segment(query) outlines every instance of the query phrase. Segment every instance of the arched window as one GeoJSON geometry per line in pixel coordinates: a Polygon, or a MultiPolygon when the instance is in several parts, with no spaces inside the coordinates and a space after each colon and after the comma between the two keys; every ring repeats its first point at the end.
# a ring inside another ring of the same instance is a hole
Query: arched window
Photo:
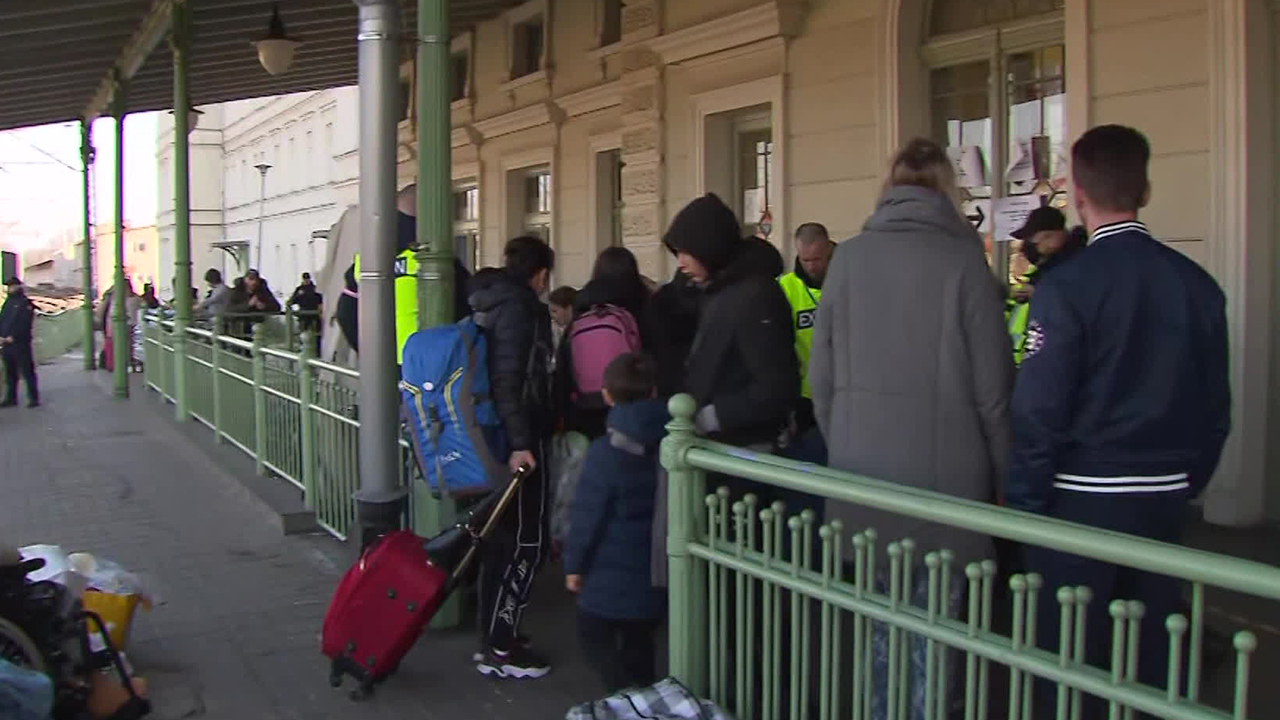
{"type": "Polygon", "coordinates": [[[1026,267],[1007,232],[1016,228],[995,220],[1041,204],[1065,205],[1067,176],[1065,65],[1063,0],[933,0],[928,17],[929,37],[922,52],[929,69],[931,135],[947,148],[955,164],[965,200],[965,212],[985,237],[994,272],[1003,279],[1023,273],[1026,267]]]}

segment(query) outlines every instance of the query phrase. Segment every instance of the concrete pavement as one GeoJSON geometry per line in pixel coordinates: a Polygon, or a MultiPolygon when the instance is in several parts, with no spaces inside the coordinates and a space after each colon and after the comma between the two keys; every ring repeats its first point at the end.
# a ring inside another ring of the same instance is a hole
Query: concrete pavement
{"type": "Polygon", "coordinates": [[[271,719],[374,718],[561,718],[572,703],[600,695],[593,673],[578,660],[571,605],[554,572],[544,573],[526,628],[554,663],[552,675],[532,682],[491,681],[478,675],[469,659],[476,646],[475,634],[466,630],[429,632],[373,700],[356,704],[327,684],[327,664],[317,648],[321,621],[335,583],[350,561],[350,550],[328,536],[283,536],[278,517],[172,422],[169,408],[162,410],[136,377],[133,401],[112,400],[106,373],[85,374],[78,358],[69,356],[40,368],[45,407],[0,411],[0,541],[17,544],[52,543],[71,551],[90,551],[155,579],[164,603],[149,613],[140,613],[127,654],[152,685],[157,718],[271,719]]]}

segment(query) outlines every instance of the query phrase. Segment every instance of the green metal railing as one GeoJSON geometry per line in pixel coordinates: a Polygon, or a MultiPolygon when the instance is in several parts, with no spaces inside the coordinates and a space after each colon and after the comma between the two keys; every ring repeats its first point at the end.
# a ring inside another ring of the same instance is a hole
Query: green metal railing
{"type": "Polygon", "coordinates": [[[711,442],[694,435],[694,400],[680,395],[671,402],[672,419],[661,458],[669,473],[668,532],[670,670],[696,692],[719,703],[741,720],[871,719],[984,720],[997,700],[1010,720],[1082,720],[1082,694],[1102,699],[1109,720],[1131,720],[1139,712],[1173,720],[1241,720],[1250,717],[1247,704],[1250,659],[1258,641],[1251,631],[1236,632],[1233,693],[1214,708],[1202,695],[1206,586],[1280,601],[1280,569],[1264,565],[897,485],[711,442]],[[1084,663],[1085,609],[1093,594],[1085,587],[1045,588],[1038,574],[1017,574],[1008,579],[1012,621],[1009,633],[995,630],[997,565],[989,559],[957,567],[950,550],[918,547],[910,538],[878,538],[873,528],[843,528],[838,520],[817,526],[813,511],[790,514],[781,501],[763,507],[755,494],[733,497],[727,487],[707,488],[708,472],[753,481],[760,487],[800,492],[1181,579],[1191,590],[1190,618],[1175,614],[1166,619],[1167,638],[1144,637],[1141,643],[1168,642],[1167,686],[1155,687],[1137,682],[1142,603],[1115,600],[1108,605],[1112,628],[1108,670],[1084,663]],[[1052,601],[1059,605],[1059,652],[1051,653],[1036,648],[1037,607],[1052,601]],[[911,677],[912,642],[924,644],[923,713],[911,677]],[[1053,711],[1033,714],[1033,687],[1037,678],[1048,680],[1053,711]],[[873,637],[886,637],[888,658],[872,656],[873,637]],[[872,689],[878,682],[886,707],[874,710],[872,689]],[[927,590],[913,598],[913,577],[926,579],[927,590]]]}
{"type": "MultiPolygon", "coordinates": [[[[221,333],[218,329],[187,328],[186,356],[190,416],[213,431],[216,442],[232,444],[254,460],[257,473],[275,475],[299,488],[307,509],[315,512],[319,526],[343,541],[356,526],[356,507],[351,495],[358,489],[358,371],[316,360],[312,335],[290,336],[284,342],[301,347],[301,353],[270,345],[271,331],[258,323],[252,342],[221,333]]],[[[173,343],[174,323],[149,314],[144,322],[145,384],[173,403],[175,375],[173,343]]],[[[410,445],[402,438],[401,482],[411,487],[407,526],[429,536],[442,528],[442,519],[453,516],[452,502],[431,497],[410,458],[410,445]]]]}
{"type": "MultiPolygon", "coordinates": [[[[62,356],[83,343],[83,311],[79,308],[49,313],[37,311],[33,329],[33,351],[36,363],[44,363],[62,356]]],[[[5,369],[0,364],[0,386],[5,382],[5,369]]],[[[0,292],[0,303],[6,293],[0,292]]]]}

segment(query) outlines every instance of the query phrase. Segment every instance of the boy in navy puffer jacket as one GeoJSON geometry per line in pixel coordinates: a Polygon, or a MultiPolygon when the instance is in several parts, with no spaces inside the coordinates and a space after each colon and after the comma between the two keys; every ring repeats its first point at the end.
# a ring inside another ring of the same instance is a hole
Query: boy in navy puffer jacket
{"type": "Polygon", "coordinates": [[[589,449],[571,510],[570,531],[564,555],[567,589],[578,594],[578,622],[580,639],[589,662],[599,669],[608,692],[651,684],[655,679],[655,639],[658,624],[665,610],[665,592],[651,584],[651,549],[656,487],[659,469],[658,449],[669,417],[664,403],[655,399],[655,363],[645,355],[626,353],[616,358],[605,370],[603,395],[610,408],[606,435],[594,441],[589,449]]]}

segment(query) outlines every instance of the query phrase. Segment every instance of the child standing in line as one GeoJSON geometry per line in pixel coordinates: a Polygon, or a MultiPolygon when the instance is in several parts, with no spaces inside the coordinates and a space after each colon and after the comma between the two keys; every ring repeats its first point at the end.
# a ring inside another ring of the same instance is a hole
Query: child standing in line
{"type": "Polygon", "coordinates": [[[664,403],[656,399],[655,363],[645,355],[629,353],[618,356],[605,370],[603,396],[610,409],[606,434],[591,444],[571,510],[570,529],[564,556],[567,589],[578,594],[578,623],[580,639],[588,661],[598,669],[608,692],[648,685],[655,681],[655,636],[665,608],[665,592],[651,584],[651,551],[656,487],[659,470],[658,450],[669,417],[664,403]]]}

